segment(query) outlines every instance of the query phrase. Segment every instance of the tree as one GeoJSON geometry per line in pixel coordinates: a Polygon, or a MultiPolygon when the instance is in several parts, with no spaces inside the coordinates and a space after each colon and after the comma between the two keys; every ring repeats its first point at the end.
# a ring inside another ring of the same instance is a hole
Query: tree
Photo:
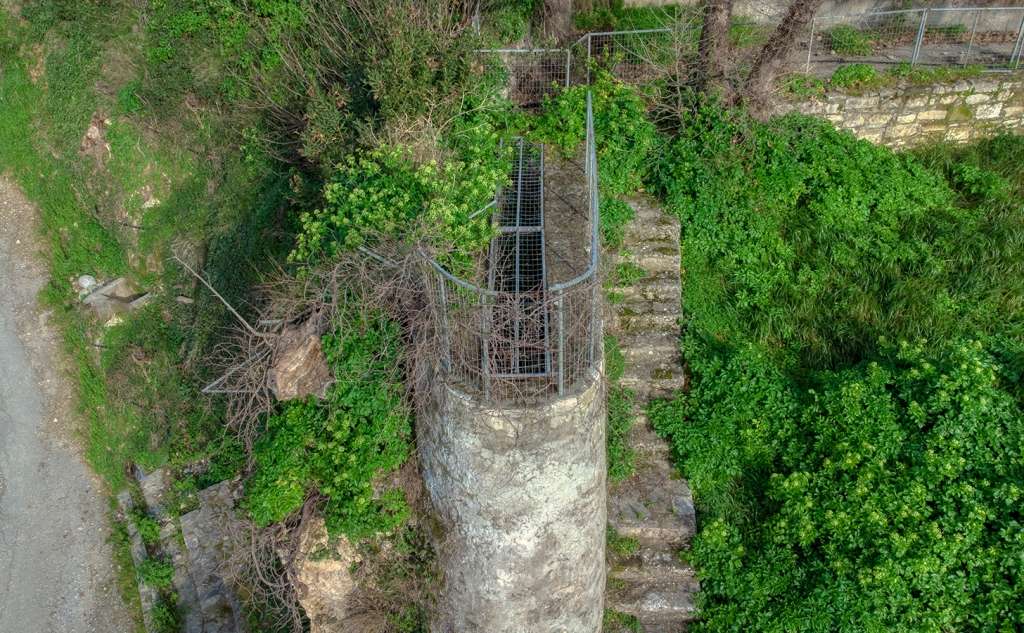
{"type": "Polygon", "coordinates": [[[573,24],[573,0],[545,0],[536,6],[540,12],[539,16],[542,27],[543,35],[557,42],[562,43],[568,40],[574,31],[573,24]]]}
{"type": "Polygon", "coordinates": [[[793,0],[784,18],[769,38],[759,53],[744,86],[743,99],[756,111],[764,105],[766,98],[784,60],[793,50],[798,35],[808,26],[816,11],[824,0],[793,0]]]}
{"type": "Polygon", "coordinates": [[[733,0],[711,0],[704,6],[703,17],[703,24],[699,46],[697,88],[703,91],[721,90],[725,74],[725,66],[724,62],[728,54],[729,45],[728,38],[729,22],[732,14],[733,0]]]}

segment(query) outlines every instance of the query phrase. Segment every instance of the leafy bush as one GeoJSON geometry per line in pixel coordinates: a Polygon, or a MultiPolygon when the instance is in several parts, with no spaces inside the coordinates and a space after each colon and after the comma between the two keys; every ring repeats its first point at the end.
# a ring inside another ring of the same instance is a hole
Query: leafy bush
{"type": "Polygon", "coordinates": [[[880,335],[906,341],[924,337],[934,341],[980,332],[992,334],[1021,322],[1020,306],[998,301],[1018,266],[1006,249],[1019,235],[1020,208],[1000,206],[998,213],[981,206],[957,206],[955,194],[942,176],[913,159],[853,138],[818,120],[792,115],[764,125],[708,105],[700,109],[666,153],[656,178],[671,207],[683,220],[683,268],[689,273],[684,298],[694,333],[733,345],[750,340],[803,365],[828,368],[868,357],[880,335]]]}
{"type": "Polygon", "coordinates": [[[376,497],[372,483],[380,475],[397,469],[406,459],[410,450],[410,418],[402,399],[402,388],[393,378],[398,355],[398,326],[383,319],[359,317],[338,326],[338,331],[323,338],[323,349],[335,378],[324,399],[289,403],[268,420],[266,429],[254,448],[255,471],[247,483],[244,503],[257,525],[265,526],[285,519],[301,508],[308,494],[316,490],[328,498],[324,511],[328,534],[345,534],[354,538],[388,530],[404,521],[408,509],[401,491],[393,490],[376,497]]]}
{"type": "Polygon", "coordinates": [[[821,79],[810,75],[798,74],[792,74],[785,77],[782,82],[783,89],[787,94],[799,99],[807,99],[822,96],[825,91],[825,84],[821,79]]]}
{"type": "Polygon", "coordinates": [[[867,56],[873,52],[873,45],[870,36],[849,25],[839,25],[829,31],[828,35],[832,52],[839,55],[860,56],[867,56]]]}
{"type": "Polygon", "coordinates": [[[496,158],[469,163],[452,161],[440,166],[434,162],[417,166],[406,149],[391,147],[383,147],[353,156],[337,167],[333,176],[324,188],[325,208],[301,216],[302,229],[297,239],[297,245],[290,257],[295,261],[335,256],[342,251],[354,248],[375,237],[417,237],[408,233],[415,229],[432,231],[435,243],[442,246],[454,245],[467,256],[484,247],[491,236],[486,217],[473,221],[468,218],[492,198],[497,187],[508,175],[505,166],[496,158]]]}
{"type": "Polygon", "coordinates": [[[146,584],[157,589],[165,589],[170,587],[173,581],[174,569],[173,565],[167,560],[155,558],[148,558],[141,562],[137,570],[139,578],[146,584]]]}
{"type": "Polygon", "coordinates": [[[693,558],[701,575],[703,630],[816,631],[1014,630],[1024,624],[1022,571],[1024,472],[1024,414],[1001,380],[1002,369],[978,342],[963,342],[933,354],[918,346],[883,347],[880,360],[817,375],[802,386],[782,373],[769,357],[751,346],[727,353],[704,349],[688,357],[697,364],[692,392],[677,402],[658,405],[650,412],[656,429],[671,436],[695,492],[704,526],[693,544],[693,558]]]}
{"type": "Polygon", "coordinates": [[[149,546],[153,546],[159,543],[160,537],[160,525],[158,521],[143,512],[137,511],[132,513],[132,519],[140,536],[145,544],[149,546]]]}
{"type": "Polygon", "coordinates": [[[887,83],[887,77],[879,73],[873,66],[866,64],[850,64],[838,67],[833,73],[830,80],[830,84],[835,87],[847,89],[864,90],[880,87],[887,83]]]}
{"type": "Polygon", "coordinates": [[[917,84],[945,83],[962,79],[976,77],[982,74],[984,67],[976,65],[958,66],[952,67],[940,66],[932,67],[912,66],[906,62],[901,62],[888,71],[891,76],[901,79],[905,79],[912,83],[917,84]]]}
{"type": "Polygon", "coordinates": [[[599,175],[602,191],[612,195],[628,194],[642,188],[645,175],[658,139],[656,129],[646,116],[646,104],[639,92],[604,71],[597,71],[591,86],[574,86],[547,100],[537,121],[534,133],[539,139],[561,148],[567,154],[575,153],[586,138],[586,94],[591,90],[599,175]]]}

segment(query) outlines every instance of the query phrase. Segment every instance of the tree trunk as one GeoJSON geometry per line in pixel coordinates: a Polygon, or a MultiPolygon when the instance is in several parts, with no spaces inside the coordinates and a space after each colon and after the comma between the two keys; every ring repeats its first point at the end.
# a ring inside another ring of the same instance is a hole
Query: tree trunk
{"type": "Polygon", "coordinates": [[[573,24],[573,0],[545,0],[539,6],[541,13],[541,20],[544,36],[560,44],[567,42],[574,31],[573,24]]]}
{"type": "Polygon", "coordinates": [[[703,9],[703,25],[699,45],[699,53],[696,83],[699,90],[707,92],[714,91],[721,91],[724,86],[725,70],[725,62],[729,50],[728,33],[733,4],[733,0],[710,0],[703,9]]]}
{"type": "Polygon", "coordinates": [[[759,53],[744,87],[743,98],[755,113],[766,105],[772,84],[778,73],[781,65],[794,49],[798,35],[806,29],[823,0],[793,0],[784,18],[759,53]]]}

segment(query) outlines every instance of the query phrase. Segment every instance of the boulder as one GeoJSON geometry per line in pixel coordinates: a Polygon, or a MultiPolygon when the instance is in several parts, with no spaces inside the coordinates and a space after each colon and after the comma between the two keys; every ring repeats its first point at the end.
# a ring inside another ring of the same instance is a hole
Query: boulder
{"type": "Polygon", "coordinates": [[[323,520],[318,518],[303,536],[299,559],[296,563],[299,601],[311,624],[310,633],[340,633],[345,630],[344,622],[349,614],[350,602],[356,590],[356,582],[351,572],[362,560],[349,540],[343,536],[329,541],[323,520]]]}
{"type": "Polygon", "coordinates": [[[139,292],[130,281],[123,277],[119,277],[94,289],[83,299],[83,303],[90,308],[101,321],[110,324],[118,315],[138,308],[147,303],[151,296],[147,293],[139,292]]]}
{"type": "Polygon", "coordinates": [[[323,397],[326,389],[333,378],[321,345],[321,335],[308,320],[304,325],[286,327],[280,336],[271,368],[268,374],[268,386],[278,400],[289,400],[310,396],[323,397]]]}

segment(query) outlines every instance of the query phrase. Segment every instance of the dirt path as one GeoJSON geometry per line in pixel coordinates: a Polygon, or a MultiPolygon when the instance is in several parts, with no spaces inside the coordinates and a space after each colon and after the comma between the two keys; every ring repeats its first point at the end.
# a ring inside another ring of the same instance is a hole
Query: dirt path
{"type": "Polygon", "coordinates": [[[36,297],[48,274],[38,258],[34,209],[9,181],[0,176],[0,633],[130,633],[135,627],[116,589],[102,486],[82,462],[76,440],[70,388],[56,334],[36,305],[36,297]]]}

